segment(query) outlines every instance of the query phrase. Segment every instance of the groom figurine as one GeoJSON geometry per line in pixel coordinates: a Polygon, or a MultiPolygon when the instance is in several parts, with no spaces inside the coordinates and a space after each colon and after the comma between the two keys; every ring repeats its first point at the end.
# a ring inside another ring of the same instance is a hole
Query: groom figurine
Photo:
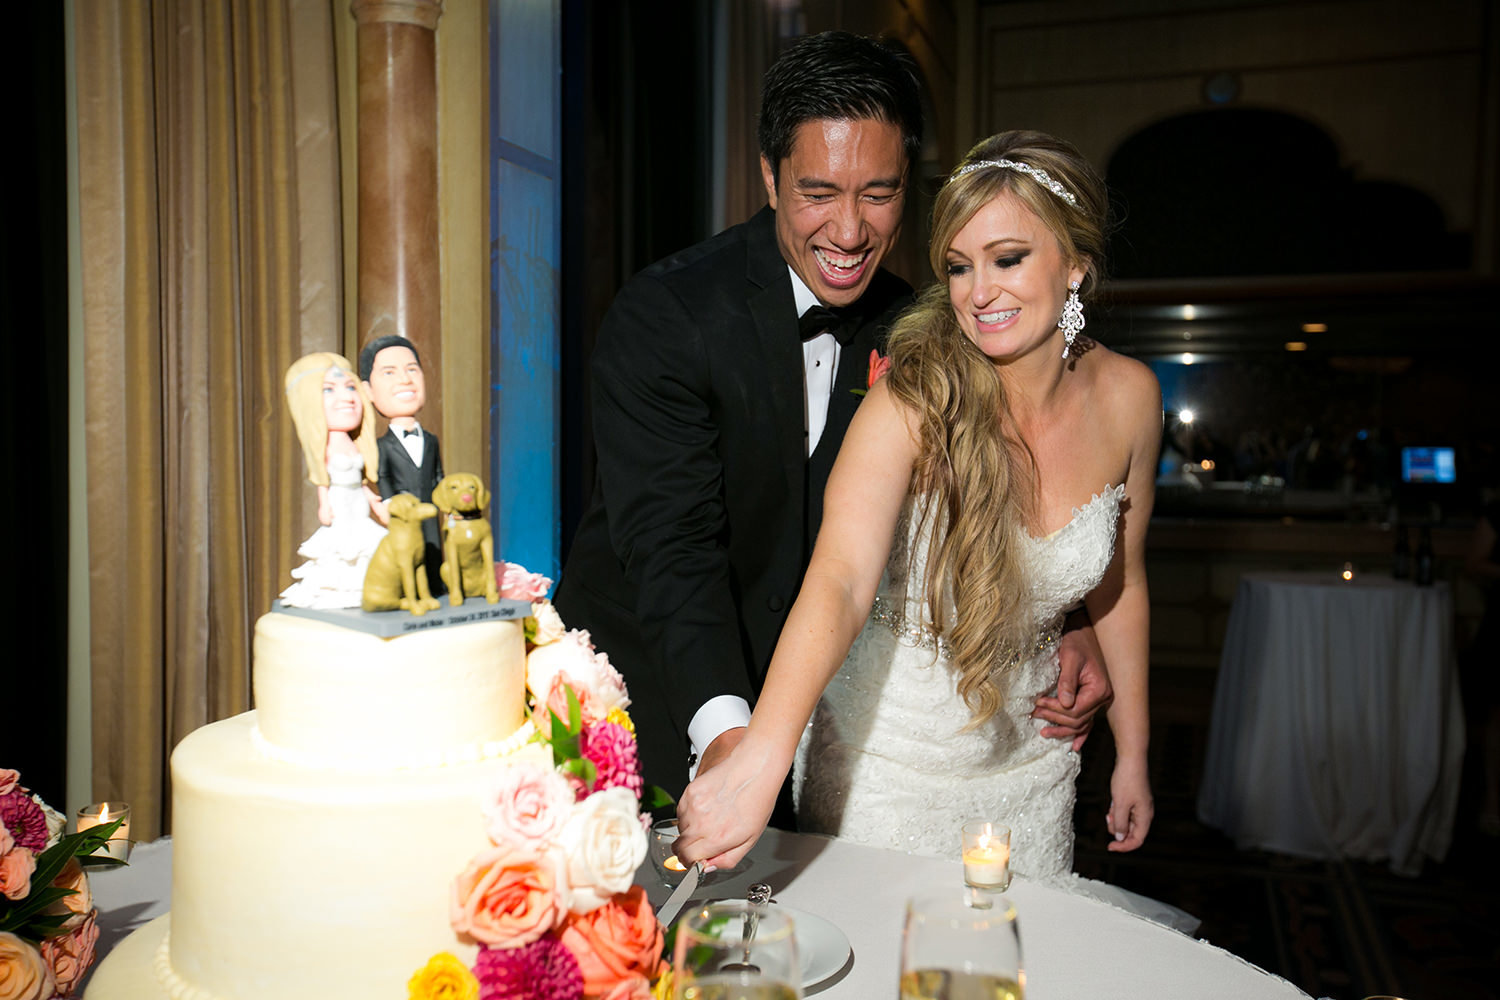
{"type": "MultiPolygon", "coordinates": [[[[402,492],[416,496],[421,502],[431,502],[433,489],[443,475],[438,437],[422,428],[416,417],[425,404],[425,381],[417,349],[411,341],[397,334],[377,337],[363,347],[358,358],[359,375],[377,411],[389,421],[388,431],[377,440],[379,459],[378,488],[383,502],[402,492]]],[[[428,518],[422,524],[426,544],[424,557],[431,593],[437,595],[447,592],[440,576],[442,553],[436,519],[428,518]]]]}
{"type": "MultiPolygon", "coordinates": [[[[594,495],[579,525],[553,601],[566,622],[589,631],[628,681],[646,780],[678,795],[696,766],[711,767],[738,743],[808,561],[821,517],[825,482],[866,382],[870,358],[893,314],[910,301],[911,287],[879,266],[898,236],[910,167],[921,147],[922,127],[918,81],[908,58],[869,38],[833,31],[802,39],[787,50],[765,76],[759,125],[760,163],[769,205],[746,222],[647,268],[620,290],[603,322],[591,366],[593,421],[598,463],[594,495]]],[[[1055,733],[1077,738],[1111,695],[1095,650],[1070,727],[1055,733]]],[[[1064,674],[1077,678],[1079,656],[1064,653],[1064,674]]]]}

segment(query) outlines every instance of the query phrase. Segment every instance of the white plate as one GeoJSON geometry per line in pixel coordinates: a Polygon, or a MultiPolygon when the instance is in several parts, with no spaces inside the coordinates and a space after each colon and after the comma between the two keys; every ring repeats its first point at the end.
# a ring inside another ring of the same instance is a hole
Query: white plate
{"type": "Polygon", "coordinates": [[[849,939],[835,924],[820,916],[796,908],[774,904],[793,920],[802,974],[802,988],[806,989],[823,981],[839,972],[844,966],[852,951],[849,939]]]}

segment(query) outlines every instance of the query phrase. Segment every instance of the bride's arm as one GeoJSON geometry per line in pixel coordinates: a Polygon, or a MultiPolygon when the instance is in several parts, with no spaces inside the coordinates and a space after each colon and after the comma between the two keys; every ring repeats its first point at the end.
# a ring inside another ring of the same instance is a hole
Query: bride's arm
{"type": "Polygon", "coordinates": [[[744,856],[763,832],[805,726],[829,680],[839,668],[866,619],[885,566],[917,452],[915,423],[879,381],[856,412],[829,478],[822,523],[807,574],[781,634],[748,728],[729,757],[699,774],[683,793],[677,813],[682,833],[675,850],[685,861],[702,860],[714,867],[730,867],[744,856]]]}
{"type": "Polygon", "coordinates": [[[1130,851],[1142,845],[1154,815],[1147,770],[1147,749],[1149,733],[1148,686],[1149,638],[1149,598],[1144,564],[1146,531],[1152,510],[1160,429],[1160,394],[1154,378],[1143,368],[1137,368],[1124,391],[1122,426],[1130,428],[1128,473],[1124,479],[1128,504],[1123,515],[1123,535],[1110,568],[1100,585],[1085,599],[1116,693],[1107,715],[1116,745],[1116,763],[1111,782],[1112,802],[1107,819],[1112,851],[1130,851]]]}

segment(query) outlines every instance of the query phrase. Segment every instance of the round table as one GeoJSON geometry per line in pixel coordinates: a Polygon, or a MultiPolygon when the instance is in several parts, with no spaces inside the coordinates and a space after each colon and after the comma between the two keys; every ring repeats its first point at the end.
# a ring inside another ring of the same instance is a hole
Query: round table
{"type": "Polygon", "coordinates": [[[1315,858],[1388,859],[1393,872],[1416,875],[1426,857],[1441,861],[1449,846],[1457,803],[1464,744],[1464,728],[1455,662],[1452,599],[1446,583],[1424,587],[1378,575],[1358,573],[1348,582],[1335,573],[1257,573],[1242,577],[1230,614],[1212,712],[1198,814],[1203,821],[1228,833],[1238,845],[1315,858]]]}
{"type": "MultiPolygon", "coordinates": [[[[1108,904],[1017,877],[1008,893],[1019,913],[1029,1000],[1074,1000],[1085,996],[1119,1000],[1306,1000],[1303,991],[1225,951],[1108,904]]],[[[743,897],[750,882],[764,881],[774,886],[776,902],[826,919],[847,935],[852,950],[840,970],[807,992],[828,1000],[863,1000],[896,995],[903,910],[907,898],[935,887],[962,884],[960,861],[920,858],[821,837],[769,830],[740,871],[711,875],[694,895],[694,901],[743,897]]],[[[119,944],[127,933],[167,911],[170,890],[170,839],[136,848],[129,867],[90,876],[100,915],[100,954],[119,944]]],[[[656,906],[668,895],[648,863],[637,876],[656,906]]],[[[391,997],[401,994],[402,984],[393,985],[391,997]]]]}

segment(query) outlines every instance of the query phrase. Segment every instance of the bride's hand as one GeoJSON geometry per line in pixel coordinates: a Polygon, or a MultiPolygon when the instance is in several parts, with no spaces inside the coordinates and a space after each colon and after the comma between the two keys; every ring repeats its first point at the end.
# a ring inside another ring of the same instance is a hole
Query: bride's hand
{"type": "Polygon", "coordinates": [[[677,856],[687,864],[702,859],[706,869],[733,867],[748,853],[764,831],[780,791],[784,770],[776,767],[752,746],[742,742],[723,762],[701,771],[685,790],[678,804],[679,837],[674,847],[677,856]]]}
{"type": "Polygon", "coordinates": [[[1112,801],[1107,816],[1107,826],[1112,838],[1108,845],[1108,851],[1123,852],[1135,850],[1144,842],[1154,815],[1154,806],[1149,786],[1146,761],[1130,759],[1117,761],[1111,780],[1112,801]]]}

